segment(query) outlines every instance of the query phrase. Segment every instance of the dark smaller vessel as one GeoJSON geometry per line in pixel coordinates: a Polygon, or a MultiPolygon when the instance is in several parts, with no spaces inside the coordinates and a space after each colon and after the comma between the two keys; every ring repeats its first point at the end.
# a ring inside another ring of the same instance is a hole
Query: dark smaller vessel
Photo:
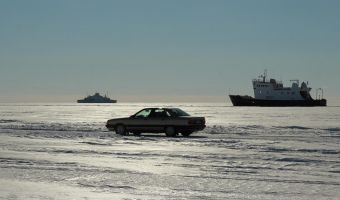
{"type": "Polygon", "coordinates": [[[113,100],[106,96],[107,95],[103,96],[101,96],[98,92],[96,93],[95,94],[91,96],[91,95],[88,96],[83,99],[77,100],[77,103],[117,103],[117,100],[113,100]]]}
{"type": "Polygon", "coordinates": [[[308,83],[303,82],[299,86],[299,80],[290,80],[293,82],[291,87],[284,87],[282,82],[276,81],[275,79],[271,79],[267,80],[267,74],[265,70],[265,73],[252,81],[254,92],[254,97],[246,95],[229,95],[231,101],[234,106],[271,106],[275,107],[284,106],[327,106],[327,100],[323,98],[323,90],[320,88],[317,90],[316,99],[313,99],[310,94],[311,89],[308,85],[308,83]],[[321,90],[321,94],[319,93],[321,90]]]}

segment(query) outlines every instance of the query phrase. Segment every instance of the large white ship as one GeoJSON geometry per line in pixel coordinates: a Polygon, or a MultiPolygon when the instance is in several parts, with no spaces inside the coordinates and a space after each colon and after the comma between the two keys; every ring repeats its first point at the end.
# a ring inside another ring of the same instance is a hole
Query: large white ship
{"type": "Polygon", "coordinates": [[[291,79],[292,83],[291,87],[284,87],[282,82],[271,79],[267,80],[267,75],[266,70],[263,75],[259,76],[257,79],[253,79],[252,83],[254,91],[254,97],[249,96],[233,95],[229,95],[231,101],[234,106],[327,106],[327,100],[323,98],[323,89],[317,89],[317,95],[316,99],[313,99],[310,94],[311,89],[306,82],[302,82],[299,86],[299,80],[292,80],[291,79]]]}

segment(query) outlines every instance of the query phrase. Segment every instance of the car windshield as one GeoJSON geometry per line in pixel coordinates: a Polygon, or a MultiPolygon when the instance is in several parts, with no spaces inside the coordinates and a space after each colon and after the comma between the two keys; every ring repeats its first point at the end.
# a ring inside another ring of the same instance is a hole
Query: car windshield
{"type": "Polygon", "coordinates": [[[168,110],[170,111],[172,116],[176,117],[185,116],[191,116],[189,114],[182,110],[177,108],[173,108],[168,110]]]}

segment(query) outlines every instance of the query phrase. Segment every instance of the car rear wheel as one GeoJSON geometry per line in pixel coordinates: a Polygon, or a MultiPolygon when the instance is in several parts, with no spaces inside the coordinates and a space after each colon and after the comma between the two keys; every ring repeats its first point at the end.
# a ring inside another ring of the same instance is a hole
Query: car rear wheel
{"type": "Polygon", "coordinates": [[[115,128],[115,130],[116,134],[123,135],[127,135],[127,133],[126,129],[124,125],[117,125],[115,128]]]}
{"type": "Polygon", "coordinates": [[[177,134],[177,132],[175,128],[171,126],[165,128],[165,133],[167,137],[175,137],[177,134]]]}
{"type": "Polygon", "coordinates": [[[180,133],[182,134],[181,135],[184,137],[188,137],[193,133],[190,131],[184,131],[180,133]]]}

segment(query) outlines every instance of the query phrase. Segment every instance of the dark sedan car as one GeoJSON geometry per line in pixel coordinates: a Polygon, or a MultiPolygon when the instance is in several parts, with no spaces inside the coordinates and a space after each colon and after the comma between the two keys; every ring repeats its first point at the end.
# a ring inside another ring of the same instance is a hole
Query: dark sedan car
{"type": "Polygon", "coordinates": [[[123,118],[111,119],[107,121],[106,127],[110,130],[114,131],[118,134],[123,135],[127,135],[130,131],[135,135],[139,135],[144,132],[151,133],[165,133],[169,137],[173,137],[180,133],[184,136],[188,136],[194,132],[202,130],[205,128],[205,117],[193,117],[188,114],[182,110],[178,108],[146,108],[127,118],[123,118]]]}

